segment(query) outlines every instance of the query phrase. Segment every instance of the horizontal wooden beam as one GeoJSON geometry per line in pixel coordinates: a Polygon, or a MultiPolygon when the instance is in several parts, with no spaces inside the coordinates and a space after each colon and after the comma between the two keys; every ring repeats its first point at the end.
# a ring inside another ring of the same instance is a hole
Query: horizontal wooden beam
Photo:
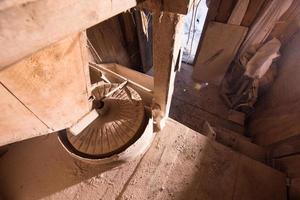
{"type": "Polygon", "coordinates": [[[138,0],[62,0],[58,1],[48,0],[23,1],[19,0],[14,0],[15,4],[10,3],[4,0],[0,5],[2,9],[0,9],[0,42],[1,46],[0,59],[0,70],[5,67],[12,64],[25,57],[49,45],[62,39],[71,34],[83,30],[135,6],[136,6],[138,0]]]}
{"type": "Polygon", "coordinates": [[[151,10],[155,10],[158,8],[162,11],[170,12],[180,14],[187,14],[190,9],[191,9],[194,3],[195,7],[200,1],[201,0],[147,0],[140,5],[141,8],[143,8],[151,10]]]}

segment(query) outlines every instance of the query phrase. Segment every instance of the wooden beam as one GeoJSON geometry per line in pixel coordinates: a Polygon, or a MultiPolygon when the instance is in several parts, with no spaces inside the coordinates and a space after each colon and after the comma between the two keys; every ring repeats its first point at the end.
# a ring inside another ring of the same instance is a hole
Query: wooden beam
{"type": "Polygon", "coordinates": [[[265,0],[251,0],[248,7],[247,12],[246,12],[242,22],[241,25],[243,26],[250,27],[254,21],[261,10],[265,2],[265,0]]]}
{"type": "Polygon", "coordinates": [[[82,0],[62,0],[58,1],[48,0],[37,0],[21,4],[3,4],[3,8],[8,8],[0,11],[0,42],[2,50],[0,53],[0,70],[6,66],[10,65],[27,56],[51,44],[60,40],[73,33],[83,30],[122,12],[137,5],[137,0],[82,0]]]}
{"type": "Polygon", "coordinates": [[[154,101],[156,105],[160,108],[161,112],[161,117],[168,117],[169,111],[173,90],[175,75],[175,69],[176,63],[181,45],[181,34],[184,20],[182,15],[173,13],[156,11],[153,14],[153,54],[154,76],[154,101]]]}
{"type": "Polygon", "coordinates": [[[197,5],[200,0],[163,0],[163,7],[164,11],[166,11],[181,14],[187,14],[192,5],[197,5]]]}
{"type": "Polygon", "coordinates": [[[231,15],[230,16],[227,23],[229,24],[236,25],[241,25],[243,19],[247,10],[250,0],[239,0],[236,4],[233,10],[231,15]]]}
{"type": "Polygon", "coordinates": [[[158,8],[164,11],[180,14],[187,14],[190,9],[193,5],[197,5],[200,0],[148,0],[139,5],[142,9],[143,8],[151,10],[154,10],[158,8]]]}

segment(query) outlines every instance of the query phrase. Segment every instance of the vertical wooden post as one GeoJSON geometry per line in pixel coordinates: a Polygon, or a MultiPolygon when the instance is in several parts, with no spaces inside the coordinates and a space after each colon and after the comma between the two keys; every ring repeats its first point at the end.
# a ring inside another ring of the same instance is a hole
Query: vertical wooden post
{"type": "MultiPolygon", "coordinates": [[[[159,116],[158,120],[164,119],[168,117],[172,95],[173,94],[175,74],[175,68],[177,59],[181,44],[181,36],[183,25],[183,15],[175,13],[166,12],[155,10],[153,13],[153,54],[154,76],[154,110],[160,110],[159,116]]],[[[157,117],[158,113],[154,113],[154,117],[157,117]]]]}

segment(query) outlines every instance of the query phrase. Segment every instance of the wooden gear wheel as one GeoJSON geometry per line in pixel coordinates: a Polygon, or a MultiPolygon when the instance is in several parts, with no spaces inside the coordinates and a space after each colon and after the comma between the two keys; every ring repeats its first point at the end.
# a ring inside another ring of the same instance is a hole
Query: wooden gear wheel
{"type": "MultiPolygon", "coordinates": [[[[68,131],[66,131],[61,140],[65,140],[62,143],[73,153],[83,158],[98,159],[109,157],[115,154],[121,153],[123,151],[137,140],[144,131],[146,119],[144,108],[142,100],[139,94],[130,87],[126,86],[124,88],[117,91],[110,96],[101,101],[101,106],[97,103],[92,106],[97,109],[99,116],[79,134],[76,136],[68,131]]],[[[92,91],[92,94],[95,98],[94,102],[100,101],[104,95],[116,88],[120,84],[104,84],[99,86],[92,91]]]]}

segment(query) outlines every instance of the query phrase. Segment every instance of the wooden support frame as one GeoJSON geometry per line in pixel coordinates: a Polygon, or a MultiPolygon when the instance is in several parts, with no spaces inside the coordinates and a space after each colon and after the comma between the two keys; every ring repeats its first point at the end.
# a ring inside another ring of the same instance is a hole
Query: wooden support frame
{"type": "Polygon", "coordinates": [[[183,26],[183,15],[173,13],[165,12],[154,12],[153,19],[153,53],[154,75],[154,102],[159,105],[160,108],[164,117],[168,116],[169,112],[175,77],[175,68],[179,52],[181,45],[181,30],[183,26]]]}
{"type": "Polygon", "coordinates": [[[176,70],[176,66],[181,46],[181,38],[184,20],[184,14],[187,14],[193,3],[197,3],[199,1],[183,0],[147,0],[139,6],[144,9],[148,9],[152,11],[153,35],[153,55],[154,77],[154,89],[152,111],[154,122],[158,125],[157,128],[163,128],[165,119],[168,117],[173,93],[176,70]]]}

